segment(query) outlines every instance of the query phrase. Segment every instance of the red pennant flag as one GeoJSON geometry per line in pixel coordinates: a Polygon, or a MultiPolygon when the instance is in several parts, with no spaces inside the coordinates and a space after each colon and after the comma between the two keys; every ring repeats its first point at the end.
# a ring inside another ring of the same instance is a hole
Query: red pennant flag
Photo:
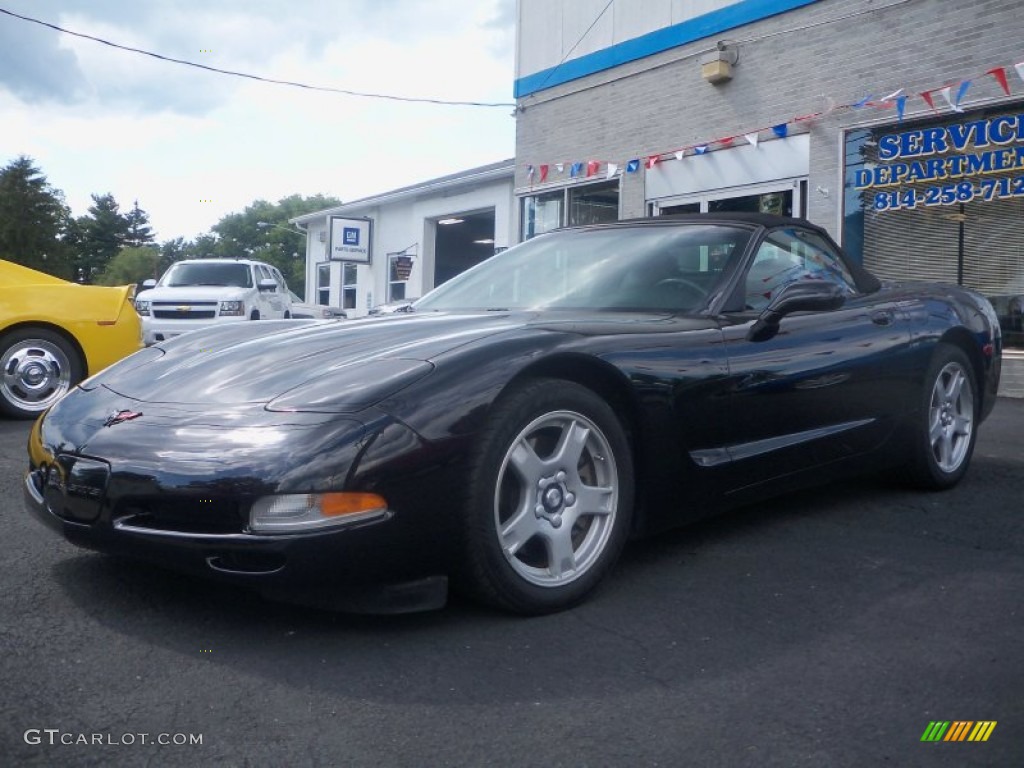
{"type": "Polygon", "coordinates": [[[542,183],[547,179],[549,169],[549,165],[545,164],[539,165],[540,177],[539,181],[542,183]]]}
{"type": "Polygon", "coordinates": [[[651,155],[646,158],[646,168],[651,169],[658,163],[660,159],[660,155],[651,155]]]}
{"type": "Polygon", "coordinates": [[[597,174],[600,165],[600,161],[588,161],[587,165],[586,176],[589,177],[597,174]]]}
{"type": "Polygon", "coordinates": [[[718,139],[718,143],[723,147],[731,147],[736,137],[729,136],[731,137],[727,137],[718,139]]]}
{"type": "Polygon", "coordinates": [[[992,75],[997,81],[1006,95],[1011,95],[1010,89],[1009,87],[1005,68],[1000,66],[989,70],[985,73],[992,75]]]}
{"type": "Polygon", "coordinates": [[[925,91],[920,94],[930,109],[938,115],[938,111],[935,106],[933,99],[931,95],[932,91],[925,91]]]}

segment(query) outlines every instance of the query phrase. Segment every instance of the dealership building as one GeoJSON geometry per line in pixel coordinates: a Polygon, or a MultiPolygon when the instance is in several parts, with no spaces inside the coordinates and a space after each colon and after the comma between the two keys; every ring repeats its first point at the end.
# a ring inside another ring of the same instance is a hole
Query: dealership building
{"type": "Polygon", "coordinates": [[[979,0],[971,4],[934,0],[649,0],[607,3],[603,0],[518,0],[516,192],[519,240],[560,226],[681,212],[756,211],[802,216],[826,228],[852,256],[883,278],[937,280],[970,286],[991,297],[1001,317],[1007,349],[1006,385],[1024,390],[1014,351],[1024,348],[1021,312],[1024,295],[1024,18],[1017,0],[979,0]]]}
{"type": "Polygon", "coordinates": [[[513,184],[514,162],[509,159],[346,203],[340,206],[296,217],[290,222],[306,232],[306,276],[305,295],[308,301],[344,308],[349,317],[364,316],[372,307],[419,297],[444,281],[514,243],[515,234],[513,184]]]}
{"type": "Polygon", "coordinates": [[[934,0],[517,0],[516,158],[357,201],[292,220],[308,232],[306,296],[361,315],[377,304],[418,296],[496,251],[560,226],[684,212],[757,211],[805,217],[828,230],[852,257],[886,280],[935,280],[969,286],[990,297],[1001,319],[1005,341],[1004,393],[1024,395],[1024,62],[1024,15],[1017,0],[977,0],[972,5],[934,0]]]}

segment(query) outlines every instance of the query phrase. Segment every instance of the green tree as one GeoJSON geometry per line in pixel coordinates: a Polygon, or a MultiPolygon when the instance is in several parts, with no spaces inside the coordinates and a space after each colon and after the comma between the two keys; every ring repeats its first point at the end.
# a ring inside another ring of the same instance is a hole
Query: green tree
{"type": "Polygon", "coordinates": [[[29,157],[21,155],[0,170],[0,257],[32,268],[65,278],[73,276],[65,237],[70,219],[70,212],[64,202],[63,193],[50,185],[42,172],[29,157]]]}
{"type": "Polygon", "coordinates": [[[172,264],[183,259],[188,258],[189,254],[188,250],[190,243],[181,237],[163,242],[160,247],[160,255],[153,274],[149,276],[157,280],[172,264]]]}
{"type": "Polygon", "coordinates": [[[120,213],[119,207],[113,195],[108,193],[104,195],[92,194],[93,204],[86,215],[77,219],[75,236],[76,260],[80,281],[91,284],[98,277],[126,243],[129,225],[126,217],[120,213]]]}
{"type": "Polygon", "coordinates": [[[125,217],[127,224],[127,232],[123,242],[129,247],[139,247],[153,243],[155,238],[152,229],[149,225],[149,218],[147,213],[139,207],[138,199],[133,202],[133,207],[125,217]]]}
{"type": "Polygon", "coordinates": [[[209,258],[219,256],[218,247],[218,240],[215,234],[205,233],[198,236],[186,245],[185,254],[186,258],[209,258]]]}
{"type": "Polygon", "coordinates": [[[258,259],[273,264],[279,268],[291,286],[303,287],[305,280],[305,237],[287,221],[300,215],[341,205],[339,200],[321,195],[306,197],[295,194],[273,203],[263,200],[254,201],[240,213],[227,214],[212,229],[218,236],[216,254],[225,257],[242,257],[258,259]]]}
{"type": "Polygon", "coordinates": [[[160,251],[156,246],[125,247],[110,261],[96,280],[98,284],[111,286],[133,284],[137,284],[153,277],[160,258],[160,251]]]}

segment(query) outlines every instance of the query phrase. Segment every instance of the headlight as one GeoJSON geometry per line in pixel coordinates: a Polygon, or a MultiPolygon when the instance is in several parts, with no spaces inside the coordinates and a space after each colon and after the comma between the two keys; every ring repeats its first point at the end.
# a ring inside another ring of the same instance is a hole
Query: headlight
{"type": "Polygon", "coordinates": [[[293,494],[262,497],[253,504],[250,513],[250,529],[257,533],[295,533],[385,518],[390,514],[385,500],[376,494],[353,492],[337,492],[320,494],[293,494]]]}
{"type": "Polygon", "coordinates": [[[245,313],[244,306],[244,302],[240,301],[220,301],[220,316],[243,316],[245,313]]]}
{"type": "Polygon", "coordinates": [[[135,307],[137,312],[140,316],[150,316],[150,302],[147,300],[137,300],[135,303],[135,307]]]}

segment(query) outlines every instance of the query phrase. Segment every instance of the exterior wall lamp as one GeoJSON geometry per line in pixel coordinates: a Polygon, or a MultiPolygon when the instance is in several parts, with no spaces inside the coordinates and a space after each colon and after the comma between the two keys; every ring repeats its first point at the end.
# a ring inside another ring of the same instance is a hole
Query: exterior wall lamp
{"type": "Polygon", "coordinates": [[[736,44],[719,41],[716,46],[716,50],[704,56],[700,60],[702,78],[712,84],[717,84],[731,80],[733,76],[731,68],[737,64],[739,56],[739,50],[736,44]]]}

